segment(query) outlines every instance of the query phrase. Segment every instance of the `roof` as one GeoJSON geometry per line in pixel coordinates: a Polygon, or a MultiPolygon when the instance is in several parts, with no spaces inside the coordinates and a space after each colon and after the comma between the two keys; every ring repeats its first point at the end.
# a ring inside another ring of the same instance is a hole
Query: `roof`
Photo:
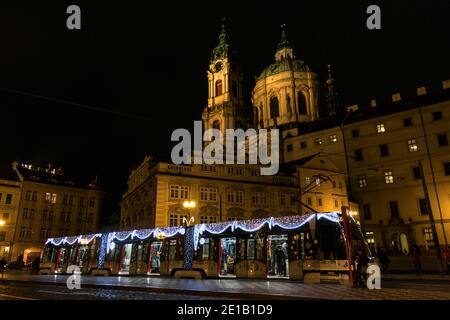
{"type": "MultiPolygon", "coordinates": [[[[364,109],[364,104],[358,111],[350,113],[343,125],[348,125],[350,124],[377,118],[410,110],[414,110],[420,107],[424,107],[443,102],[450,101],[450,88],[435,92],[431,92],[425,95],[417,96],[397,102],[385,102],[374,108],[364,109]]],[[[309,122],[295,123],[297,122],[288,123],[278,127],[282,130],[287,130],[298,127],[300,135],[316,132],[340,126],[342,120],[345,115],[342,114],[336,117],[329,117],[309,122]]]]}
{"type": "Polygon", "coordinates": [[[283,72],[289,71],[298,72],[308,72],[311,70],[310,69],[304,62],[300,60],[284,59],[285,60],[276,61],[268,67],[263,70],[260,75],[257,79],[258,80],[268,76],[277,74],[283,72]]]}
{"type": "Polygon", "coordinates": [[[8,164],[0,163],[0,179],[2,180],[6,180],[19,182],[20,180],[17,174],[13,169],[11,164],[8,164]]]}
{"type": "Polygon", "coordinates": [[[88,189],[88,183],[76,180],[71,177],[65,175],[59,174],[54,174],[40,170],[32,170],[22,167],[18,166],[17,168],[20,173],[23,177],[24,181],[40,183],[52,185],[68,187],[75,188],[88,189]]]}

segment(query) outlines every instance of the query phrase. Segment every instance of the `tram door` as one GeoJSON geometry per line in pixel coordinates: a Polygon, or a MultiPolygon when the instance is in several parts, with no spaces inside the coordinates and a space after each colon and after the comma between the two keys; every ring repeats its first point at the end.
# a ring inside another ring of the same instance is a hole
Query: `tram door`
{"type": "Polygon", "coordinates": [[[268,273],[268,277],[275,278],[289,278],[289,264],[287,248],[288,248],[288,234],[283,234],[281,235],[269,235],[268,238],[267,255],[268,273]]]}
{"type": "Polygon", "coordinates": [[[220,238],[219,260],[220,276],[229,277],[235,277],[236,273],[235,269],[236,261],[236,236],[231,238],[220,238]]]}
{"type": "Polygon", "coordinates": [[[81,269],[83,266],[83,264],[86,259],[85,260],[86,252],[86,247],[84,246],[80,246],[77,252],[76,263],[76,265],[80,267],[81,269]]]}
{"type": "Polygon", "coordinates": [[[150,255],[149,268],[148,272],[150,273],[154,273],[159,274],[160,272],[160,258],[163,241],[155,241],[151,243],[150,250],[150,255]]]}
{"type": "Polygon", "coordinates": [[[122,253],[121,270],[119,270],[123,273],[128,273],[130,270],[131,257],[132,249],[132,244],[124,244],[122,248],[122,253]]]}
{"type": "Polygon", "coordinates": [[[65,262],[67,253],[67,249],[65,248],[60,248],[57,256],[56,267],[56,271],[58,272],[62,272],[64,267],[65,262]]]}

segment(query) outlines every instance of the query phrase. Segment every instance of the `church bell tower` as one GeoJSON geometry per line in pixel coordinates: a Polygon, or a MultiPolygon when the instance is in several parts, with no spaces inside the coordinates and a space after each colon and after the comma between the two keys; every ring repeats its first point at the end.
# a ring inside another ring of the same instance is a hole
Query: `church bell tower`
{"type": "Polygon", "coordinates": [[[242,81],[242,74],[239,66],[234,60],[234,55],[230,48],[229,39],[226,31],[225,20],[223,19],[221,32],[219,36],[219,43],[213,50],[211,55],[209,67],[207,71],[208,83],[208,101],[207,105],[204,109],[202,116],[204,130],[215,128],[220,130],[225,139],[225,129],[245,128],[247,125],[243,104],[242,81]]]}

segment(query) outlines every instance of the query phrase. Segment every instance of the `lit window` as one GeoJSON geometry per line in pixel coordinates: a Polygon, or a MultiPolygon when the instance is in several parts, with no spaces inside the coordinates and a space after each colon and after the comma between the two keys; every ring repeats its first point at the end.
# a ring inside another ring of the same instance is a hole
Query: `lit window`
{"type": "Polygon", "coordinates": [[[365,188],[367,187],[367,183],[366,176],[364,175],[360,175],[358,178],[359,184],[359,188],[365,188]]]}
{"type": "Polygon", "coordinates": [[[432,228],[424,228],[423,231],[424,239],[428,246],[429,247],[434,247],[434,240],[432,228]]]}
{"type": "Polygon", "coordinates": [[[372,244],[376,243],[375,242],[374,236],[374,232],[372,231],[367,231],[366,233],[366,237],[367,243],[372,244]]]}
{"type": "Polygon", "coordinates": [[[53,193],[51,196],[51,203],[55,204],[57,200],[57,194],[53,193]]]}
{"type": "Polygon", "coordinates": [[[386,131],[385,127],[383,123],[379,124],[377,124],[377,131],[378,133],[382,133],[386,131]]]}
{"type": "Polygon", "coordinates": [[[418,147],[415,139],[412,139],[408,140],[409,153],[410,152],[416,152],[418,149],[418,147]]]}
{"type": "Polygon", "coordinates": [[[322,139],[321,138],[317,138],[314,140],[316,146],[317,145],[321,145],[322,143],[322,139]]]}
{"type": "Polygon", "coordinates": [[[50,202],[51,200],[51,193],[48,193],[48,191],[45,195],[45,200],[46,202],[50,202]]]}
{"type": "Polygon", "coordinates": [[[172,185],[170,187],[170,193],[169,195],[171,199],[188,199],[189,197],[189,187],[186,186],[172,185]]]}
{"type": "Polygon", "coordinates": [[[337,141],[337,135],[333,134],[335,135],[331,135],[329,136],[330,142],[331,143],[336,143],[337,141]]]}
{"type": "Polygon", "coordinates": [[[310,179],[311,178],[307,176],[306,179],[306,185],[309,185],[311,181],[310,179]]]}
{"type": "Polygon", "coordinates": [[[388,184],[392,184],[394,183],[394,179],[393,172],[391,171],[385,171],[384,173],[385,179],[385,183],[388,184]]]}

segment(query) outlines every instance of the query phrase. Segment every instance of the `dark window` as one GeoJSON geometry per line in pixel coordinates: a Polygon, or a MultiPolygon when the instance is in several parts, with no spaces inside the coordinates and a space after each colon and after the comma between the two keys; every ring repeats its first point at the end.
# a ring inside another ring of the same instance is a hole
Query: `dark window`
{"type": "Polygon", "coordinates": [[[231,90],[232,88],[231,92],[232,90],[232,95],[233,97],[237,97],[237,86],[236,81],[233,80],[232,83],[231,90]]]}
{"type": "Polygon", "coordinates": [[[300,144],[301,149],[303,149],[307,148],[307,142],[306,141],[302,141],[300,144]]]}
{"type": "Polygon", "coordinates": [[[8,194],[6,195],[5,204],[11,204],[12,202],[12,194],[8,194]]]}
{"type": "Polygon", "coordinates": [[[222,80],[217,80],[215,84],[215,96],[219,96],[222,95],[222,80]]]}
{"type": "Polygon", "coordinates": [[[287,152],[291,152],[293,149],[293,148],[292,144],[288,144],[290,145],[287,145],[287,152]]]}
{"type": "Polygon", "coordinates": [[[382,157],[390,155],[389,154],[388,146],[386,145],[380,145],[380,154],[382,157]]]}
{"type": "Polygon", "coordinates": [[[407,127],[412,126],[412,119],[410,118],[404,118],[403,121],[404,127],[407,127]]]}
{"type": "Polygon", "coordinates": [[[390,207],[391,215],[392,218],[398,218],[399,216],[399,212],[398,203],[395,201],[393,201],[389,203],[390,207]]]}
{"type": "Polygon", "coordinates": [[[352,130],[352,137],[355,138],[360,136],[359,129],[356,129],[352,130]]]}
{"type": "Polygon", "coordinates": [[[307,114],[306,99],[304,95],[300,92],[298,94],[298,110],[299,114],[307,114]]]}
{"type": "Polygon", "coordinates": [[[420,215],[428,215],[428,207],[426,199],[419,199],[419,205],[420,211],[420,215]]]}
{"type": "Polygon", "coordinates": [[[414,167],[412,168],[413,172],[413,176],[415,180],[417,180],[421,179],[421,177],[420,168],[418,167],[414,167]]]}
{"type": "Polygon", "coordinates": [[[371,220],[372,218],[371,209],[370,204],[365,204],[363,205],[363,209],[364,219],[367,220],[371,220]]]}
{"type": "Polygon", "coordinates": [[[433,120],[438,121],[436,120],[441,120],[442,118],[442,114],[439,110],[438,112],[433,112],[433,120]]]}
{"type": "Polygon", "coordinates": [[[450,175],[450,162],[446,162],[448,163],[444,163],[444,167],[445,175],[450,175]]]}
{"type": "Polygon", "coordinates": [[[0,232],[0,242],[6,241],[5,240],[6,236],[6,232],[5,231],[1,231],[3,232],[0,232]]]}
{"type": "Polygon", "coordinates": [[[362,161],[363,159],[363,154],[362,149],[359,149],[355,150],[355,160],[358,161],[362,161]]]}
{"type": "Polygon", "coordinates": [[[277,97],[273,96],[270,100],[270,112],[271,118],[275,118],[279,116],[279,103],[277,97]]]}
{"type": "Polygon", "coordinates": [[[439,134],[438,137],[438,142],[439,146],[448,146],[448,144],[447,135],[445,134],[439,134]]]}

